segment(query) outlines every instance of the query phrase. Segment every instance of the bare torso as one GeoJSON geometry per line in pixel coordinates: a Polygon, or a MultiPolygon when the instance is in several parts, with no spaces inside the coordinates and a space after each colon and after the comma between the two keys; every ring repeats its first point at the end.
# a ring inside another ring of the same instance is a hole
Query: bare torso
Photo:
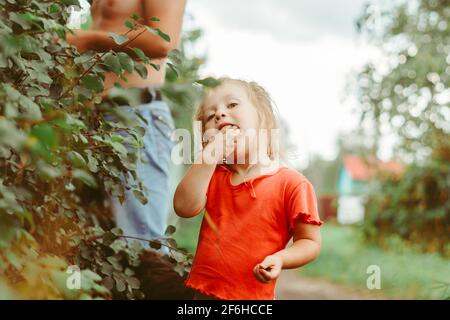
{"type": "MultiPolygon", "coordinates": [[[[143,0],[94,0],[92,5],[91,12],[93,22],[92,29],[121,34],[129,30],[124,24],[125,20],[130,20],[131,14],[136,14],[142,17],[143,15],[143,0]]],[[[152,63],[159,64],[161,67],[159,71],[150,66],[146,66],[148,71],[148,75],[146,79],[142,79],[137,73],[129,74],[125,74],[128,80],[127,83],[112,73],[107,73],[105,80],[105,88],[109,88],[116,82],[120,83],[123,87],[145,87],[151,85],[156,85],[163,84],[165,75],[165,70],[164,66],[166,59],[152,59],[152,63]]]]}

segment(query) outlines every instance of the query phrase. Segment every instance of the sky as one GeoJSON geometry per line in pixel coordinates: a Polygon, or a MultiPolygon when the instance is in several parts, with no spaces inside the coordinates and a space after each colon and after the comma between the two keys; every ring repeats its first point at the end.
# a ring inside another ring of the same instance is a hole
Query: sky
{"type": "MultiPolygon", "coordinates": [[[[297,149],[289,158],[294,165],[305,167],[313,154],[318,154],[327,159],[332,159],[337,155],[336,140],[339,131],[347,132],[358,125],[358,115],[351,111],[356,102],[351,96],[345,99],[345,86],[348,78],[370,59],[375,59],[378,51],[366,43],[356,33],[355,22],[367,1],[359,0],[229,0],[225,1],[209,0],[188,0],[187,11],[194,17],[195,25],[203,29],[204,35],[200,45],[207,54],[207,63],[202,72],[202,76],[226,76],[255,81],[264,86],[272,96],[283,119],[287,122],[290,132],[290,139],[297,149]]],[[[386,150],[383,155],[386,159],[390,152],[386,150]]]]}
{"type": "MultiPolygon", "coordinates": [[[[356,34],[355,22],[367,0],[229,0],[225,1],[213,0],[188,0],[186,12],[194,17],[194,21],[185,18],[185,28],[193,24],[202,29],[204,33],[197,48],[198,52],[207,54],[207,63],[201,71],[203,77],[212,76],[217,77],[226,76],[254,81],[264,86],[272,96],[281,117],[289,127],[289,139],[296,149],[288,155],[292,165],[305,168],[314,153],[330,160],[337,155],[336,140],[339,132],[347,132],[358,126],[358,114],[353,111],[357,104],[354,97],[345,93],[346,82],[368,61],[376,59],[379,55],[377,49],[372,47],[356,34]]],[[[381,141],[381,159],[388,159],[391,153],[388,141],[381,141]]]]}

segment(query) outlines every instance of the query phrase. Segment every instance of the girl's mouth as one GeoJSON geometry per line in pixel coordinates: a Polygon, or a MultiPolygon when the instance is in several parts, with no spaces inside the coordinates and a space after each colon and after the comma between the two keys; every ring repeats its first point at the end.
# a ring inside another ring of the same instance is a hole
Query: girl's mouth
{"type": "Polygon", "coordinates": [[[219,130],[223,130],[221,129],[227,126],[234,126],[238,128],[240,127],[236,125],[231,123],[223,123],[219,126],[219,130]]]}

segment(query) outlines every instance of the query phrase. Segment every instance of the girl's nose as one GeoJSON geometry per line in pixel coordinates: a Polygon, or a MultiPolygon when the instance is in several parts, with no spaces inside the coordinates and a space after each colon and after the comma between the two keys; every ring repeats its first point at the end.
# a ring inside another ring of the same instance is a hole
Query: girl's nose
{"type": "Polygon", "coordinates": [[[218,112],[216,114],[216,121],[218,121],[222,118],[226,117],[226,114],[222,111],[218,112]]]}

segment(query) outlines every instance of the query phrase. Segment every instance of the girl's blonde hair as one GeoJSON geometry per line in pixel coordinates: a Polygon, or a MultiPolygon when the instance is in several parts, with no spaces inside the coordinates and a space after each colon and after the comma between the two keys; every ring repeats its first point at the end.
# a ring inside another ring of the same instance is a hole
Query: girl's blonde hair
{"type": "Polygon", "coordinates": [[[203,95],[203,97],[194,115],[194,121],[201,121],[202,125],[203,135],[205,126],[204,111],[204,102],[209,93],[219,86],[220,86],[226,83],[233,83],[238,85],[246,91],[252,103],[256,108],[261,126],[261,128],[267,129],[269,134],[268,139],[268,147],[267,154],[272,160],[279,156],[279,147],[276,143],[276,141],[272,141],[271,129],[280,129],[279,124],[276,107],[269,93],[260,85],[252,81],[251,82],[239,79],[234,79],[226,77],[222,78],[218,79],[220,84],[215,87],[206,89],[203,95]]]}

